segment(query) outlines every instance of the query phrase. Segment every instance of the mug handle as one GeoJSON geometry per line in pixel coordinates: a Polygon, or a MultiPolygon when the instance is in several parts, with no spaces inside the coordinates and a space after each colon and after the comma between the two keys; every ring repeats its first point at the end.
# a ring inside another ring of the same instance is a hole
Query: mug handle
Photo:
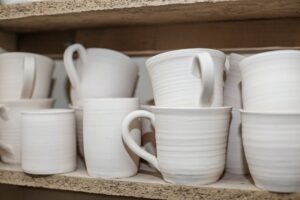
{"type": "Polygon", "coordinates": [[[66,49],[63,56],[65,68],[69,78],[72,86],[77,94],[77,97],[81,100],[82,100],[83,96],[82,94],[80,80],[74,64],[73,57],[73,55],[76,51],[79,55],[80,60],[81,59],[83,63],[86,63],[86,51],[84,47],[80,44],[73,44],[66,49]]]}
{"type": "Polygon", "coordinates": [[[195,56],[195,60],[199,67],[200,68],[202,84],[202,92],[200,95],[199,103],[200,102],[201,102],[201,106],[206,107],[207,107],[211,106],[213,97],[215,80],[215,69],[214,65],[213,60],[210,54],[206,52],[201,52],[203,53],[199,53],[195,56]]]}
{"type": "Polygon", "coordinates": [[[9,108],[6,106],[2,104],[0,104],[0,118],[3,120],[7,121],[8,119],[8,114],[9,108]]]}
{"type": "Polygon", "coordinates": [[[147,161],[151,164],[159,171],[157,158],[153,155],[149,153],[142,147],[137,144],[130,135],[130,131],[129,128],[131,123],[135,118],[144,117],[149,118],[152,124],[154,125],[155,118],[154,114],[153,114],[150,112],[142,110],[137,110],[128,114],[124,119],[122,123],[122,136],[125,143],[135,154],[147,161]]]}
{"type": "Polygon", "coordinates": [[[23,70],[23,81],[21,93],[21,99],[28,99],[32,98],[35,84],[36,76],[36,67],[35,58],[32,56],[26,56],[24,57],[23,70]]]}

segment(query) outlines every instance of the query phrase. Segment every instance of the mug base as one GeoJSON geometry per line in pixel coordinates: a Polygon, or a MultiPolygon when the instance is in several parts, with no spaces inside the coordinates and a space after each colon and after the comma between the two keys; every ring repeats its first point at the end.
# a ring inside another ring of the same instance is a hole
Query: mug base
{"type": "Polygon", "coordinates": [[[220,176],[209,176],[211,177],[200,175],[168,175],[164,174],[163,177],[163,179],[167,182],[175,184],[186,185],[201,185],[210,184],[218,181],[219,177],[220,176]]]}
{"type": "Polygon", "coordinates": [[[118,179],[131,177],[136,175],[137,173],[137,171],[131,172],[108,172],[104,173],[102,169],[102,171],[100,170],[98,171],[97,169],[97,171],[87,170],[87,172],[89,176],[94,178],[109,179],[118,179]],[[100,171],[102,172],[98,172],[100,171]]]}
{"type": "Polygon", "coordinates": [[[300,185],[298,184],[293,184],[291,181],[291,184],[282,184],[279,182],[267,180],[265,181],[260,181],[254,180],[256,187],[258,187],[258,188],[272,192],[283,193],[289,193],[300,192],[300,185]]]}

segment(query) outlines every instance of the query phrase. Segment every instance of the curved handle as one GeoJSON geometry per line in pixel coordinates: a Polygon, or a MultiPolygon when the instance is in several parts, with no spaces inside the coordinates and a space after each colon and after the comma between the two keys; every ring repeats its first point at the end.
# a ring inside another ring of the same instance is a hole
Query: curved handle
{"type": "Polygon", "coordinates": [[[9,119],[8,115],[8,111],[9,111],[8,107],[4,106],[6,105],[0,104],[0,118],[1,118],[6,121],[9,119]]]}
{"type": "Polygon", "coordinates": [[[32,56],[26,56],[24,57],[23,70],[23,81],[21,93],[21,99],[28,99],[32,98],[34,90],[35,83],[36,77],[36,69],[35,58],[32,56]]]}
{"type": "Polygon", "coordinates": [[[200,94],[200,98],[199,100],[200,106],[207,107],[211,106],[213,97],[215,80],[215,69],[214,65],[213,60],[210,54],[206,52],[201,52],[203,53],[199,53],[195,56],[195,60],[198,65],[200,69],[201,75],[202,89],[202,93],[200,94]]]}
{"type": "Polygon", "coordinates": [[[132,151],[140,157],[147,161],[151,164],[159,171],[157,158],[151,154],[146,151],[134,141],[130,135],[130,132],[129,127],[131,123],[135,118],[144,117],[148,118],[151,120],[152,124],[154,124],[155,118],[154,114],[151,113],[147,111],[141,110],[137,110],[128,114],[124,119],[122,123],[122,136],[125,143],[132,151]]]}
{"type": "Polygon", "coordinates": [[[78,52],[80,58],[82,62],[82,63],[86,63],[86,51],[84,47],[80,44],[73,44],[66,49],[63,56],[65,68],[69,78],[72,86],[77,94],[77,96],[81,101],[83,98],[83,93],[82,95],[80,80],[75,67],[73,60],[73,54],[76,52],[78,52]]]}

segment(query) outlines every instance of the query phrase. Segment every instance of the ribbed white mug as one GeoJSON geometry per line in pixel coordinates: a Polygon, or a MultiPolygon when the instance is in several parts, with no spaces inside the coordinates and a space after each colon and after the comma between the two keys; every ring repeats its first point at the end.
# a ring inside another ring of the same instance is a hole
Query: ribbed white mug
{"type": "Polygon", "coordinates": [[[167,52],[154,56],[147,60],[146,66],[150,76],[156,106],[179,107],[218,107],[223,105],[223,77],[225,58],[226,58],[225,54],[220,51],[209,49],[202,49],[184,49],[167,52]]]}
{"type": "Polygon", "coordinates": [[[126,116],[122,125],[123,137],[124,141],[133,152],[150,163],[161,172],[163,177],[167,182],[183,184],[207,184],[217,181],[222,174],[225,166],[225,158],[231,107],[215,108],[175,108],[153,107],[153,113],[142,110],[135,111],[126,116]],[[151,120],[156,130],[157,157],[149,153],[137,143],[133,139],[128,128],[133,119],[145,117],[151,120]]]}
{"type": "Polygon", "coordinates": [[[277,51],[273,51],[262,53],[247,57],[240,63],[240,67],[242,79],[242,88],[243,108],[248,111],[269,111],[273,110],[280,111],[300,111],[300,51],[296,50],[281,50],[277,51]]]}

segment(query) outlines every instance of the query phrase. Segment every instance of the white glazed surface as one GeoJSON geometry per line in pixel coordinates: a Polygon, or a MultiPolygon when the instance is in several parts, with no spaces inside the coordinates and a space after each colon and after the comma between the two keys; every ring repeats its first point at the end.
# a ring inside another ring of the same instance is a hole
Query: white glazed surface
{"type": "Polygon", "coordinates": [[[248,174],[249,172],[246,160],[244,155],[244,151],[242,143],[242,135],[241,126],[240,111],[239,111],[242,107],[241,79],[240,69],[239,68],[239,63],[246,57],[238,54],[231,54],[228,56],[229,60],[229,67],[226,72],[226,77],[224,87],[224,106],[233,106],[231,121],[229,131],[228,143],[227,148],[226,167],[226,171],[233,174],[248,174]]]}
{"type": "MultiPolygon", "coordinates": [[[[112,98],[108,99],[86,99],[84,102],[84,107],[83,114],[84,118],[83,125],[83,139],[85,160],[88,174],[93,177],[98,178],[121,178],[133,176],[137,173],[139,162],[139,157],[135,156],[125,145],[122,140],[121,134],[122,136],[121,126],[123,118],[129,113],[139,108],[139,103],[137,98],[112,98]]],[[[138,126],[132,130],[131,133],[137,143],[141,145],[141,133],[138,126]]]]}
{"type": "Polygon", "coordinates": [[[201,80],[202,79],[198,64],[195,61],[195,56],[200,53],[207,52],[210,54],[213,60],[214,68],[214,85],[211,106],[223,106],[223,75],[225,59],[225,54],[219,51],[210,49],[183,49],[160,54],[147,60],[146,64],[150,77],[152,85],[155,102],[157,106],[191,107],[198,107],[203,105],[200,98],[204,85],[201,80]]]}
{"type": "Polygon", "coordinates": [[[69,107],[75,110],[76,128],[76,135],[78,151],[80,155],[83,159],[84,157],[84,153],[83,136],[83,108],[78,107],[69,105],[69,107]]]}
{"type": "Polygon", "coordinates": [[[294,50],[282,50],[276,51],[262,53],[251,56],[243,60],[240,64],[242,79],[242,87],[243,109],[250,111],[269,111],[273,110],[280,111],[300,111],[300,51],[294,50]]]}
{"type": "Polygon", "coordinates": [[[225,165],[225,160],[226,148],[230,115],[230,108],[221,108],[199,109],[169,108],[153,107],[154,114],[141,110],[130,113],[123,121],[123,138],[128,147],[134,151],[138,155],[149,162],[159,170],[163,176],[164,180],[171,183],[195,185],[196,184],[208,184],[217,181],[223,172],[225,165]],[[143,116],[150,118],[154,124],[156,131],[157,158],[148,153],[136,144],[128,133],[128,125],[132,119],[143,116]]]}
{"type": "Polygon", "coordinates": [[[246,157],[251,174],[257,187],[274,192],[300,192],[300,113],[278,113],[266,113],[242,112],[243,145],[244,143],[246,157]]]}
{"type": "Polygon", "coordinates": [[[22,126],[22,168],[26,173],[43,175],[50,174],[64,173],[72,171],[76,168],[76,147],[75,124],[74,110],[60,109],[52,109],[50,110],[28,111],[22,113],[21,128],[22,126]]]}
{"type": "Polygon", "coordinates": [[[36,54],[28,53],[13,52],[9,53],[4,53],[0,54],[0,99],[16,99],[20,98],[20,94],[23,86],[23,79],[26,77],[23,77],[23,66],[25,56],[33,57],[35,62],[36,70],[36,76],[33,91],[32,98],[46,98],[49,96],[52,77],[53,72],[54,68],[54,62],[48,57],[36,54]]]}
{"type": "Polygon", "coordinates": [[[1,109],[1,115],[2,117],[6,115],[8,119],[6,120],[2,118],[0,120],[0,153],[2,161],[8,163],[21,163],[21,112],[29,110],[35,110],[47,108],[52,108],[54,101],[51,99],[33,99],[31,100],[12,100],[0,101],[0,105],[4,106],[6,110],[1,109]]]}
{"type": "Polygon", "coordinates": [[[81,44],[76,44],[67,48],[64,54],[64,61],[67,73],[74,89],[71,93],[73,106],[75,100],[79,99],[82,103],[84,98],[95,98],[124,97],[131,97],[133,94],[138,76],[138,68],[128,56],[119,52],[110,49],[94,48],[85,49],[81,44]],[[77,71],[73,68],[74,64],[72,58],[73,54],[76,49],[81,49],[78,51],[80,56],[77,62],[77,71]]]}
{"type": "Polygon", "coordinates": [[[247,174],[250,172],[249,171],[245,156],[244,149],[242,142],[242,129],[240,115],[240,111],[238,110],[232,110],[232,116],[229,131],[227,150],[226,163],[226,171],[233,174],[247,174]]]}

